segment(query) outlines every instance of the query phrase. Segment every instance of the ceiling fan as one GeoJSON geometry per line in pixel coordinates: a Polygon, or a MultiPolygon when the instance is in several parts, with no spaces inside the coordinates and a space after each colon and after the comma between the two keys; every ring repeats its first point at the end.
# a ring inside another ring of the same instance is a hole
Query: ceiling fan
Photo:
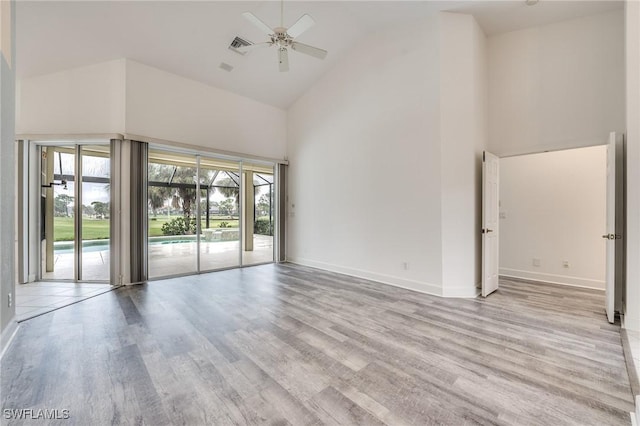
{"type": "Polygon", "coordinates": [[[280,72],[285,72],[289,70],[288,55],[288,48],[301,53],[320,59],[324,59],[328,52],[322,49],[298,42],[295,39],[314,25],[316,23],[310,15],[305,14],[301,17],[289,28],[284,28],[283,17],[283,1],[281,1],[281,24],[279,27],[271,28],[256,16],[250,12],[244,12],[243,16],[254,25],[262,31],[269,37],[269,41],[243,46],[236,49],[242,52],[247,52],[258,48],[276,46],[278,50],[279,68],[280,72]]]}

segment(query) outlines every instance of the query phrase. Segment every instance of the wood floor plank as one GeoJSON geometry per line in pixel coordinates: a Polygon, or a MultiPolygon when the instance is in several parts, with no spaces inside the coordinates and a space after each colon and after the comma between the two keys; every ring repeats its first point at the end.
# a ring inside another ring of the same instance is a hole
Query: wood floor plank
{"type": "MultiPolygon", "coordinates": [[[[317,425],[324,424],[455,425],[629,425],[633,403],[621,345],[619,325],[606,322],[603,292],[502,278],[499,290],[486,299],[448,299],[422,294],[362,279],[284,263],[158,281],[113,291],[22,323],[0,366],[1,408],[68,409],[71,415],[70,424],[228,425],[317,425]]],[[[15,419],[6,424],[24,424],[15,419]]]]}

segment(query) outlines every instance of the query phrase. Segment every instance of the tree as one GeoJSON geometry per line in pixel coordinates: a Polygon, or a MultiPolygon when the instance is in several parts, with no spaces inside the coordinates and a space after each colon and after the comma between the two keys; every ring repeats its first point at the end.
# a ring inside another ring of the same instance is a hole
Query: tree
{"type": "Polygon", "coordinates": [[[109,204],[108,202],[106,203],[98,201],[95,201],[90,204],[92,205],[96,215],[97,215],[103,218],[107,218],[109,215],[109,204]]]}
{"type": "Polygon", "coordinates": [[[269,196],[266,194],[262,194],[264,195],[261,195],[256,205],[256,209],[257,215],[258,217],[263,216],[268,216],[270,211],[271,206],[269,196]]]}
{"type": "Polygon", "coordinates": [[[167,187],[160,187],[154,186],[148,188],[148,194],[149,206],[152,210],[154,216],[157,216],[157,209],[163,207],[166,200],[171,197],[171,189],[167,187]]]}
{"type": "Polygon", "coordinates": [[[174,208],[182,209],[183,215],[186,223],[191,223],[192,207],[195,203],[196,192],[195,187],[195,177],[197,174],[196,168],[150,163],[148,171],[148,177],[149,181],[158,182],[166,182],[167,186],[154,186],[150,188],[150,194],[149,202],[151,207],[160,208],[160,198],[163,205],[165,199],[170,198],[174,208]],[[170,184],[183,184],[173,186],[170,184]]]}
{"type": "MultiPolygon", "coordinates": [[[[235,202],[236,210],[239,210],[239,198],[240,194],[239,187],[234,180],[229,177],[225,177],[227,178],[222,178],[216,181],[215,186],[216,184],[215,190],[224,196],[228,198],[232,198],[235,202]]],[[[224,172],[229,176],[230,176],[228,172],[224,172]]]]}
{"type": "Polygon", "coordinates": [[[232,198],[226,198],[226,199],[220,202],[219,205],[219,210],[220,214],[227,215],[232,215],[234,211],[235,205],[234,199],[232,198]]]}
{"type": "Polygon", "coordinates": [[[93,216],[95,213],[95,212],[94,208],[90,205],[83,205],[82,207],[82,211],[83,215],[89,216],[93,216]]]}
{"type": "Polygon", "coordinates": [[[60,216],[65,217],[69,216],[68,209],[69,205],[74,201],[74,197],[70,196],[66,194],[58,194],[54,200],[54,216],[60,216]]]}

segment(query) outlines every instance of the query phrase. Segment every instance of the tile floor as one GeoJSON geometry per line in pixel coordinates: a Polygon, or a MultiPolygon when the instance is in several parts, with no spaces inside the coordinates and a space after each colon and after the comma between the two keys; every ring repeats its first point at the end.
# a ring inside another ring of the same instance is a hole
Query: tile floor
{"type": "Polygon", "coordinates": [[[77,302],[111,290],[112,288],[110,284],[90,283],[56,282],[35,282],[37,283],[20,284],[16,286],[16,320],[21,321],[77,302]]]}

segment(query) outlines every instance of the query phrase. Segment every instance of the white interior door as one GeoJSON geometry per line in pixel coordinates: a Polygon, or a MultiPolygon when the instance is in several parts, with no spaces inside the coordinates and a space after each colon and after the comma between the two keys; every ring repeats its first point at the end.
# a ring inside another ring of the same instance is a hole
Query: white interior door
{"type": "Polygon", "coordinates": [[[484,151],[483,156],[482,206],[482,296],[485,297],[494,291],[498,289],[498,263],[499,254],[498,250],[499,234],[499,228],[498,224],[499,216],[499,158],[491,153],[484,151]]]}
{"type": "Polygon", "coordinates": [[[616,238],[621,238],[616,232],[616,150],[617,136],[615,132],[610,133],[607,148],[607,166],[606,211],[606,234],[602,237],[606,239],[606,273],[605,282],[606,302],[605,306],[608,322],[613,323],[615,319],[615,294],[616,260],[615,256],[616,242],[616,238]]]}

